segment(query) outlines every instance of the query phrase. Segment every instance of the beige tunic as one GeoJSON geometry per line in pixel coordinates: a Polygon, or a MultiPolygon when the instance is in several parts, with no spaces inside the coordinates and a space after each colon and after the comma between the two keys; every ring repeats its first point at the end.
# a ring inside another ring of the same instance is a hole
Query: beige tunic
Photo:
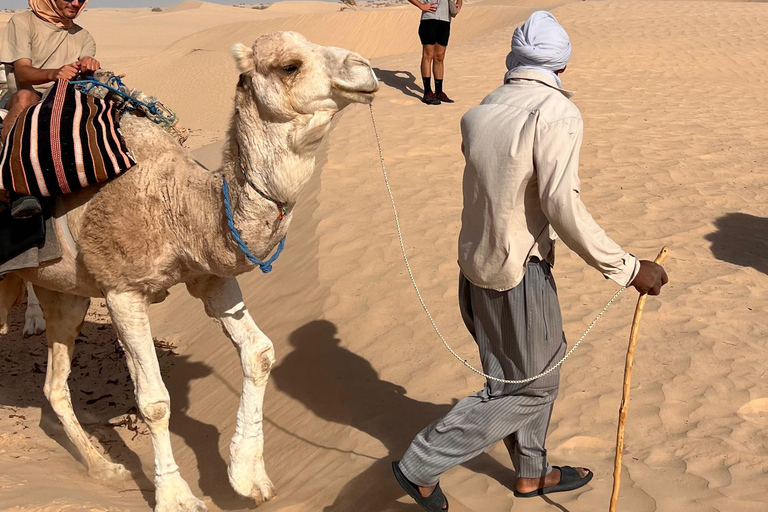
{"type": "Polygon", "coordinates": [[[569,100],[570,94],[558,88],[553,77],[530,70],[519,70],[510,74],[508,82],[493,92],[463,116],[461,126],[466,163],[463,186],[464,199],[458,261],[464,275],[475,285],[500,291],[509,290],[522,281],[528,260],[533,256],[553,261],[555,240],[558,236],[587,263],[620,285],[629,285],[639,269],[639,262],[607,236],[581,202],[578,171],[583,125],[579,109],[569,100]]]}
{"type": "Polygon", "coordinates": [[[85,57],[95,57],[96,51],[95,41],[87,30],[75,24],[69,29],[63,29],[40,19],[30,10],[11,16],[0,47],[0,61],[6,68],[9,90],[14,93],[21,88],[32,88],[41,94],[50,87],[51,83],[29,86],[21,86],[17,84],[12,62],[22,59],[31,59],[33,67],[40,69],[57,69],[67,64],[74,63],[85,57]]]}

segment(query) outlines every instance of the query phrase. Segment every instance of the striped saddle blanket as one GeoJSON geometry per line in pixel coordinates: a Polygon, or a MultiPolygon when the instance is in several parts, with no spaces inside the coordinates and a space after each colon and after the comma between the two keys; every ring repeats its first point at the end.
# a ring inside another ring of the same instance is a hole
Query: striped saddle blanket
{"type": "Polygon", "coordinates": [[[66,81],[58,80],[51,88],[42,102],[27,109],[21,113],[7,139],[0,155],[0,190],[12,191],[22,195],[51,196],[70,193],[81,188],[106,181],[133,167],[135,163],[120,133],[115,102],[83,94],[66,81]]]}

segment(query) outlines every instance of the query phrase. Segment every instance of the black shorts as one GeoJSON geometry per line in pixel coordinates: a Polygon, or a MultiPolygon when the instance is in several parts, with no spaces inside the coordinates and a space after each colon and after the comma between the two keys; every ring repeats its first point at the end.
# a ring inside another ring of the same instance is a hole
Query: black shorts
{"type": "Polygon", "coordinates": [[[418,32],[422,45],[431,45],[438,44],[447,47],[450,35],[450,27],[451,23],[449,21],[445,21],[430,19],[425,20],[421,20],[418,32]]]}

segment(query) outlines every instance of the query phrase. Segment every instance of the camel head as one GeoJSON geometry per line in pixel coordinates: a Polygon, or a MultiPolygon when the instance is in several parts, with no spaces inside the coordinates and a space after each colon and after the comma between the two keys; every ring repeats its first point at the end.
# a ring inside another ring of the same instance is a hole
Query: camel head
{"type": "Polygon", "coordinates": [[[255,102],[261,118],[266,121],[284,122],[300,116],[316,114],[320,112],[331,116],[352,103],[370,103],[379,85],[368,60],[354,52],[339,48],[321,46],[310,42],[303,36],[294,32],[277,32],[259,37],[250,49],[240,43],[233,46],[232,53],[241,74],[238,86],[238,102],[255,102]]]}

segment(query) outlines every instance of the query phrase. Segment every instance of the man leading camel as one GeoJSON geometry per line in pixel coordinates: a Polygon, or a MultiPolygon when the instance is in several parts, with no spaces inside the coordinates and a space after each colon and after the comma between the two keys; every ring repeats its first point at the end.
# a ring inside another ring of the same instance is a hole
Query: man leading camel
{"type": "MultiPolygon", "coordinates": [[[[80,72],[88,74],[100,69],[100,63],[95,60],[96,46],[93,38],[86,30],[73,22],[83,11],[89,0],[28,0],[31,10],[16,14],[9,21],[0,50],[0,65],[5,65],[11,96],[8,115],[3,123],[0,140],[4,142],[20,113],[26,108],[39,102],[43,93],[49,88],[52,82],[58,79],[71,80],[80,72]]],[[[14,217],[26,217],[39,212],[40,207],[36,198],[28,196],[15,199],[12,210],[14,217]]]]}
{"type": "MultiPolygon", "coordinates": [[[[595,222],[580,199],[578,167],[583,125],[579,109],[567,99],[572,95],[561,88],[560,77],[570,59],[571,47],[567,34],[550,13],[539,10],[514,32],[505,83],[462,117],[462,150],[466,160],[463,188],[464,204],[459,242],[459,302],[465,324],[477,342],[484,372],[500,380],[522,380],[539,375],[564,357],[566,347],[558,298],[552,270],[556,234],[591,266],[622,286],[634,286],[639,292],[657,295],[668,279],[662,267],[650,261],[640,261],[613,242],[595,222]]],[[[400,462],[392,465],[399,484],[426,510],[433,512],[447,509],[448,503],[438,484],[441,473],[480,454],[503,439],[518,476],[513,489],[515,497],[528,497],[580,488],[592,479],[592,472],[582,467],[550,467],[544,443],[559,385],[559,369],[527,384],[507,384],[488,379],[483,390],[459,402],[447,415],[418,434],[400,462]]]]}

